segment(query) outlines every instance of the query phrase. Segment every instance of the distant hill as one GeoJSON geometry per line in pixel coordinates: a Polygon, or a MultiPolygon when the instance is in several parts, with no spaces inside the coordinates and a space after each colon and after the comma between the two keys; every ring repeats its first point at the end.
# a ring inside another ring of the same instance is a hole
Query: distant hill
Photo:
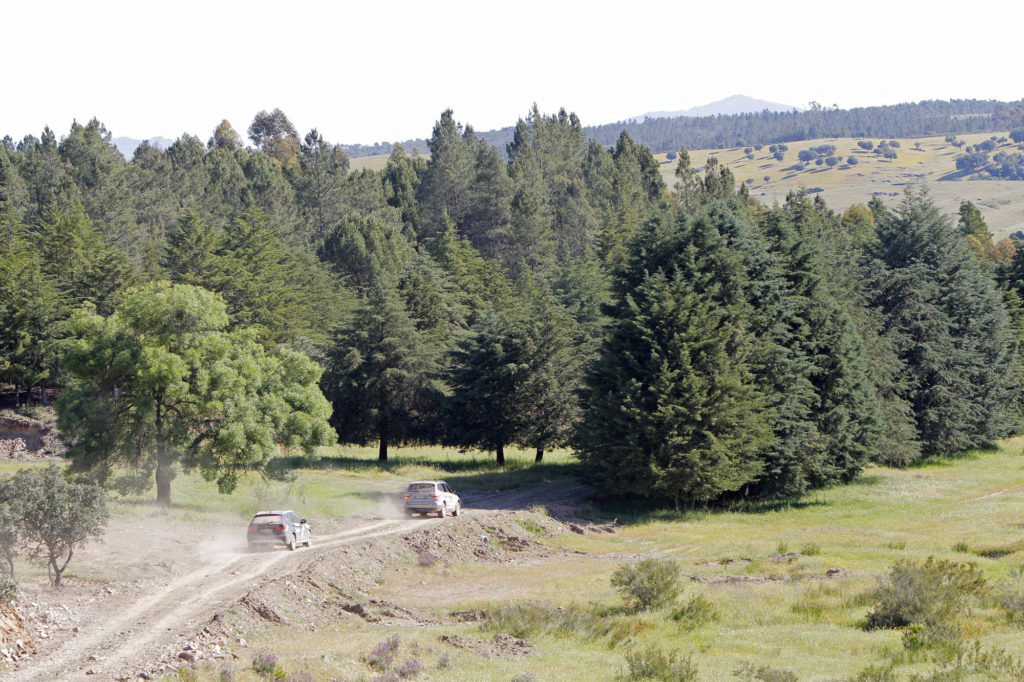
{"type": "MultiPolygon", "coordinates": [[[[132,159],[136,148],[144,141],[126,137],[117,137],[112,139],[112,143],[124,157],[128,160],[132,159]]],[[[161,149],[166,149],[175,141],[162,137],[154,137],[148,139],[149,144],[161,149]]]]}
{"type": "Polygon", "coordinates": [[[799,107],[761,100],[737,94],[718,101],[684,110],[648,112],[629,120],[636,122],[642,122],[648,119],[661,118],[694,117],[743,114],[767,111],[777,112],[800,111],[799,107]]]}

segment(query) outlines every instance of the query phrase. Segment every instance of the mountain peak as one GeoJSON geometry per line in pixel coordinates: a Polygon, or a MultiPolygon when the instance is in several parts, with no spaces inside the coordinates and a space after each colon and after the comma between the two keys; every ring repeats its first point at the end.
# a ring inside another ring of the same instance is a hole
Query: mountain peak
{"type": "Polygon", "coordinates": [[[651,118],[663,118],[692,117],[724,115],[760,112],[766,110],[783,112],[787,111],[800,110],[799,107],[762,100],[740,94],[736,94],[714,102],[684,110],[648,112],[632,119],[638,123],[651,118]]]}

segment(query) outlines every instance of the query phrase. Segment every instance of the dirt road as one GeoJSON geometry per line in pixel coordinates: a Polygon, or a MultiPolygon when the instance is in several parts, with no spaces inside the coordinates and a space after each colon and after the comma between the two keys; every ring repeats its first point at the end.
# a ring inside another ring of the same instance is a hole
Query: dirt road
{"type": "Polygon", "coordinates": [[[284,548],[251,554],[244,551],[226,552],[209,557],[193,570],[132,601],[114,600],[111,606],[117,610],[80,626],[77,633],[23,661],[10,672],[10,679],[27,680],[106,680],[119,678],[126,668],[137,667],[137,662],[158,658],[157,651],[184,630],[206,621],[222,606],[242,597],[255,579],[273,574],[291,572],[310,558],[339,546],[404,532],[440,521],[416,519],[367,521],[345,531],[327,536],[316,536],[312,547],[291,552],[284,548]]]}

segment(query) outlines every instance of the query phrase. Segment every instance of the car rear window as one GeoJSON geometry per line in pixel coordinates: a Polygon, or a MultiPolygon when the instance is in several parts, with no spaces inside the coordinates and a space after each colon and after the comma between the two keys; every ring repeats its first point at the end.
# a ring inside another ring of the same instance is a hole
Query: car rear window
{"type": "Polygon", "coordinates": [[[431,483],[413,483],[408,486],[407,492],[411,492],[432,491],[435,489],[435,484],[431,483]]]}
{"type": "Polygon", "coordinates": [[[270,514],[266,515],[259,515],[254,517],[251,522],[251,525],[266,524],[277,524],[281,523],[281,516],[277,514],[270,514]]]}

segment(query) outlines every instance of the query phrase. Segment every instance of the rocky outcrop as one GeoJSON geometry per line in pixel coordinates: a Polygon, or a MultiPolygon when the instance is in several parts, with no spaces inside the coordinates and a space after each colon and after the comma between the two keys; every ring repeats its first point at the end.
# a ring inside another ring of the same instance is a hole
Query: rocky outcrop
{"type": "Polygon", "coordinates": [[[15,662],[27,654],[34,648],[25,619],[20,610],[14,603],[1,603],[0,608],[0,662],[15,662]]]}

